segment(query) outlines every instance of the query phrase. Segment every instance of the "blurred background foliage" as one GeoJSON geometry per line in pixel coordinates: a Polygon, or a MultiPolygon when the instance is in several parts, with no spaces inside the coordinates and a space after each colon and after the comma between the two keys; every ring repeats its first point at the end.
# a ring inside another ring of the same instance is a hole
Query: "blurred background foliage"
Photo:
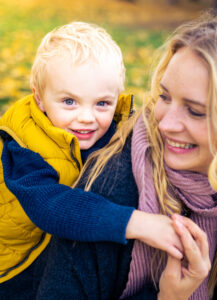
{"type": "Polygon", "coordinates": [[[6,110],[10,102],[18,99],[30,93],[29,82],[30,69],[38,46],[44,35],[55,27],[65,24],[72,21],[85,21],[97,24],[104,27],[113,37],[120,46],[122,50],[127,71],[126,76],[126,91],[134,93],[136,104],[141,105],[146,91],[149,87],[149,80],[151,71],[156,63],[155,49],[159,48],[168,36],[176,26],[188,20],[196,17],[204,10],[215,5],[217,1],[213,0],[8,0],[0,0],[0,109],[1,113],[6,110]]]}

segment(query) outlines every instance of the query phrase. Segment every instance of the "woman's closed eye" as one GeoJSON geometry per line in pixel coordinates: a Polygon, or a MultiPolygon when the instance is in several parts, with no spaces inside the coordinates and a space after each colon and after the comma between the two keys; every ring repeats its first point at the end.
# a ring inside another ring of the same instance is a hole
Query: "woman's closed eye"
{"type": "Polygon", "coordinates": [[[162,99],[160,100],[167,101],[169,100],[169,97],[168,96],[164,94],[160,94],[159,97],[162,99]]]}
{"type": "Polygon", "coordinates": [[[188,109],[189,114],[195,117],[201,118],[206,116],[206,113],[199,112],[193,109],[189,106],[187,106],[187,111],[188,109]]]}

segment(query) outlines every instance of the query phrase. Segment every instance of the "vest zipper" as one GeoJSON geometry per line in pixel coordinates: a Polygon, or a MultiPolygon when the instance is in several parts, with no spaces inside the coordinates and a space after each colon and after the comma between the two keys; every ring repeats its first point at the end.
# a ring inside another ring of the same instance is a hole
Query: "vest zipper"
{"type": "Polygon", "coordinates": [[[79,161],[77,159],[73,154],[73,140],[70,145],[70,155],[71,157],[75,162],[78,168],[79,172],[81,171],[81,167],[79,161]]]}

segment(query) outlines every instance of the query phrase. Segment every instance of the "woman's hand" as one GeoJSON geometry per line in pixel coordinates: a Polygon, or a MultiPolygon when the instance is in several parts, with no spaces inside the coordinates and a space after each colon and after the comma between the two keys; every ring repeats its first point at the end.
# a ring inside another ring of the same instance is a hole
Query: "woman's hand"
{"type": "Polygon", "coordinates": [[[187,266],[183,267],[183,261],[175,258],[169,255],[167,265],[161,277],[160,282],[160,291],[158,296],[158,300],[187,300],[193,293],[207,276],[211,267],[209,256],[209,250],[207,238],[206,234],[192,221],[189,219],[175,214],[172,217],[174,227],[182,242],[184,248],[185,256],[187,260],[187,266]]]}
{"type": "Polygon", "coordinates": [[[175,231],[173,227],[171,218],[164,215],[158,214],[153,214],[144,212],[137,210],[135,210],[132,215],[129,221],[126,231],[126,239],[137,239],[144,243],[145,243],[152,247],[160,249],[167,252],[169,254],[178,259],[181,259],[183,256],[183,248],[182,244],[178,235],[175,231]]]}

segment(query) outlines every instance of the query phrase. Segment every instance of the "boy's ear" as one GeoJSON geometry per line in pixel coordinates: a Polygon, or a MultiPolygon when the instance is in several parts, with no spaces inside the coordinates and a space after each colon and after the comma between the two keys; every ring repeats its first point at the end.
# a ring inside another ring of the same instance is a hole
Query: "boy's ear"
{"type": "Polygon", "coordinates": [[[36,91],[35,87],[34,89],[33,87],[32,90],[34,97],[35,100],[39,109],[43,112],[45,112],[45,111],[44,107],[43,102],[40,97],[36,91]]]}

